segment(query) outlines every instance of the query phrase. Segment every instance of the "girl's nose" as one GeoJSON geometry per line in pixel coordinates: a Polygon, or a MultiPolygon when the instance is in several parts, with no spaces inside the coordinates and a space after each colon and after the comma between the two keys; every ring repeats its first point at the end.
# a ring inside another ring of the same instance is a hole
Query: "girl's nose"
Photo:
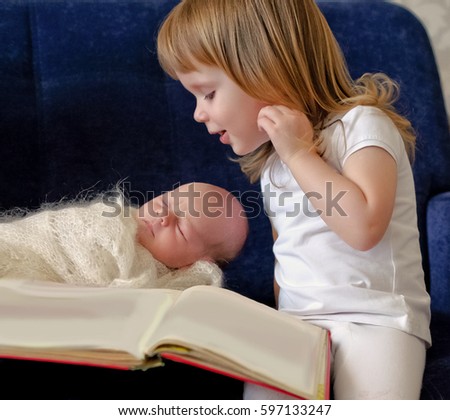
{"type": "Polygon", "coordinates": [[[197,104],[195,111],[194,110],[194,115],[193,117],[195,121],[199,123],[203,123],[207,121],[208,119],[207,113],[198,105],[197,104]]]}

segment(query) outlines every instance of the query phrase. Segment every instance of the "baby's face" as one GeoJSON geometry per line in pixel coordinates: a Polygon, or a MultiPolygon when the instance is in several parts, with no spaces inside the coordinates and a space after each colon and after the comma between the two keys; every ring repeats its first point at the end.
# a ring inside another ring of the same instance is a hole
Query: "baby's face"
{"type": "Polygon", "coordinates": [[[224,212],[209,206],[205,211],[205,191],[197,184],[186,184],[172,191],[159,196],[148,202],[139,208],[137,217],[138,223],[137,237],[140,244],[144,246],[155,258],[167,266],[173,268],[178,268],[187,266],[201,259],[209,259],[210,245],[226,235],[226,226],[220,221],[224,216],[224,212]]]}

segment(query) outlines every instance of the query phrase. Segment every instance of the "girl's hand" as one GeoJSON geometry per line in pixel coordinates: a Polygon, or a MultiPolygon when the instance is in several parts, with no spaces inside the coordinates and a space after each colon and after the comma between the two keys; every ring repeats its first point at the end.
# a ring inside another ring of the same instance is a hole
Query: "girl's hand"
{"type": "Polygon", "coordinates": [[[257,122],[259,129],[266,132],[282,161],[288,165],[290,160],[296,156],[303,153],[308,153],[315,150],[313,142],[314,133],[312,125],[304,113],[286,107],[281,105],[275,105],[262,108],[259,113],[257,122]]]}

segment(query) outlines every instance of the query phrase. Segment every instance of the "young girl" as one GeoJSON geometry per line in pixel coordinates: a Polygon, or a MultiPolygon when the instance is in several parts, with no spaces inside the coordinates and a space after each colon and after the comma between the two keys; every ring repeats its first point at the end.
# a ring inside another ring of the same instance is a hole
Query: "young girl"
{"type": "MultiPolygon", "coordinates": [[[[328,329],[331,333],[333,362],[332,379],[334,395],[336,399],[419,399],[427,347],[430,343],[429,320],[429,299],[424,283],[416,222],[414,185],[408,153],[412,154],[415,139],[410,123],[396,112],[393,106],[397,92],[397,85],[384,74],[366,74],[356,81],[352,81],[339,47],[326,21],[313,0],[183,0],[173,10],[162,25],[158,38],[158,52],[161,65],[172,77],[178,79],[196,98],[195,120],[205,124],[210,134],[218,134],[222,143],[229,144],[240,159],[241,168],[252,182],[260,180],[267,212],[272,222],[275,244],[275,287],[279,309],[328,329]]],[[[267,399],[284,397],[247,384],[243,398],[267,399]]]]}

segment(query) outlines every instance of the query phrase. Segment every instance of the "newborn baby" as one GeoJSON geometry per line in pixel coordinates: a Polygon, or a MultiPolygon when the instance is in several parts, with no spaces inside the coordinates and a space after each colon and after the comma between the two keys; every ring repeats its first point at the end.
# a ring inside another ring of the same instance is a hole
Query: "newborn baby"
{"type": "Polygon", "coordinates": [[[237,198],[222,188],[210,184],[190,183],[157,197],[137,209],[126,204],[122,195],[112,201],[103,196],[94,200],[61,205],[31,213],[22,218],[16,217],[4,217],[0,224],[0,278],[20,278],[44,280],[85,286],[148,287],[183,289],[198,284],[221,285],[222,273],[218,265],[230,261],[237,256],[244,244],[248,233],[248,223],[243,209],[237,198]]]}

